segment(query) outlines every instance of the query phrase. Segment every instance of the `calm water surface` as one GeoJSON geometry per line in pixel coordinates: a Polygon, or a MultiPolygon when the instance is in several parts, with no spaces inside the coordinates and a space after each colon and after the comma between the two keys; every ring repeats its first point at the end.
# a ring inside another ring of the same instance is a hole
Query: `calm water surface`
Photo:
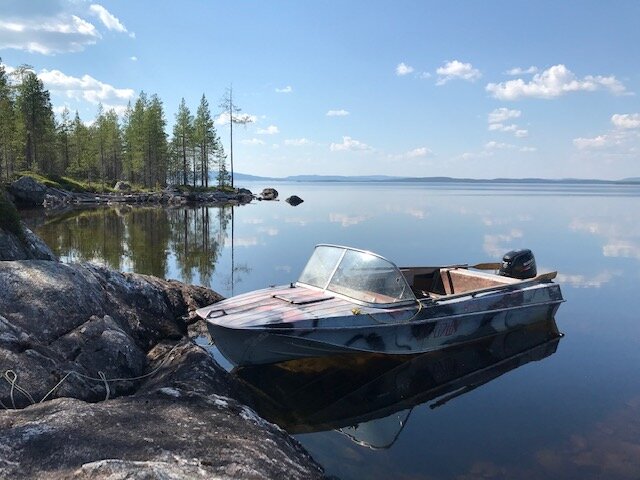
{"type": "Polygon", "coordinates": [[[315,184],[290,183],[277,185],[247,184],[254,191],[274,185],[284,198],[295,193],[306,201],[295,209],[284,202],[257,202],[236,208],[187,208],[125,207],[74,211],[62,214],[29,214],[27,221],[64,260],[96,260],[116,268],[207,285],[227,296],[296,279],[316,243],[344,244],[375,251],[401,266],[496,261],[509,249],[524,247],[533,249],[540,271],[557,270],[565,299],[554,320],[565,337],[553,340],[552,324],[527,334],[499,338],[470,347],[393,364],[341,362],[325,368],[321,377],[293,369],[244,372],[253,384],[272,395],[261,413],[288,428],[330,474],[343,479],[490,478],[547,478],[640,479],[640,317],[637,306],[640,293],[640,187],[562,186],[315,184]]]}

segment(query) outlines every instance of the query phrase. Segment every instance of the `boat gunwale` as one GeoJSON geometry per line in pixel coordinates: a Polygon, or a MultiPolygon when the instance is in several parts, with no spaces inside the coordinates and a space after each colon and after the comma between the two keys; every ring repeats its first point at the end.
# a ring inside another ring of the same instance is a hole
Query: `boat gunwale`
{"type": "Polygon", "coordinates": [[[427,303],[433,302],[438,303],[453,299],[455,300],[467,296],[474,298],[479,294],[490,293],[494,291],[527,289],[541,285],[559,285],[552,281],[557,275],[557,271],[551,271],[529,279],[520,280],[516,283],[497,285],[458,293],[454,293],[446,295],[442,295],[436,298],[430,297],[426,297],[427,303]]]}
{"type": "MultiPolygon", "coordinates": [[[[376,324],[341,326],[313,327],[295,327],[295,322],[287,323],[292,328],[275,327],[271,324],[234,326],[216,323],[212,320],[218,319],[204,319],[209,323],[217,327],[238,331],[254,331],[261,330],[265,333],[269,333],[278,334],[282,336],[289,336],[288,333],[294,331],[316,331],[320,330],[325,331],[343,330],[347,329],[351,330],[355,330],[375,328],[396,328],[403,324],[407,325],[442,321],[461,317],[465,317],[488,314],[495,314],[507,311],[515,310],[560,304],[567,301],[562,298],[557,300],[550,300],[539,302],[487,310],[481,310],[473,312],[465,312],[443,316],[424,318],[419,320],[411,319],[394,322],[379,322],[376,324]]],[[[375,320],[374,314],[365,313],[361,315],[367,315],[371,317],[375,320]]]]}

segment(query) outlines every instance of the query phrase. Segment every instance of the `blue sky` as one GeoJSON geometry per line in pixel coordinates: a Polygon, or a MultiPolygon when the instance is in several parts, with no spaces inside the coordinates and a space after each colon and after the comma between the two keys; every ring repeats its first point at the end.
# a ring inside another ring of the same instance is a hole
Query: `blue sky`
{"type": "MultiPolygon", "coordinates": [[[[182,96],[194,113],[203,92],[215,112],[226,87],[233,84],[235,102],[253,122],[234,131],[234,163],[237,171],[259,175],[280,176],[299,174],[371,174],[472,177],[619,178],[640,176],[640,1],[535,1],[274,1],[168,1],[0,0],[0,56],[9,70],[21,64],[31,64],[52,94],[52,102],[58,111],[65,105],[89,122],[95,117],[98,102],[120,111],[142,91],[158,94],[164,103],[169,132],[182,96]]],[[[228,150],[228,126],[220,118],[217,128],[228,150]]]]}

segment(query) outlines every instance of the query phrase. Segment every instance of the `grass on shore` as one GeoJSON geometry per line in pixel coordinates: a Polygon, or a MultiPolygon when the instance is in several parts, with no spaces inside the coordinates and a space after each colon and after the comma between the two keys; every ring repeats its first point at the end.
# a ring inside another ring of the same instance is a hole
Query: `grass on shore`
{"type": "Polygon", "coordinates": [[[114,192],[114,189],[105,184],[98,182],[84,182],[69,177],[53,175],[45,175],[31,171],[21,171],[16,174],[16,179],[17,179],[23,176],[29,176],[48,187],[79,193],[85,192],[96,193],[101,193],[114,192]]]}
{"type": "MultiPolygon", "coordinates": [[[[117,191],[114,188],[106,184],[99,182],[89,182],[77,180],[66,176],[46,175],[30,171],[17,172],[14,179],[17,179],[23,176],[28,176],[48,187],[64,190],[76,193],[113,193],[117,191]]],[[[235,189],[230,186],[215,186],[205,187],[185,185],[180,185],[176,188],[183,193],[189,193],[196,192],[201,193],[222,191],[223,192],[234,193],[235,189]]],[[[146,193],[156,192],[164,188],[158,185],[157,188],[149,188],[127,182],[131,185],[131,191],[135,193],[148,192],[146,193]]]]}

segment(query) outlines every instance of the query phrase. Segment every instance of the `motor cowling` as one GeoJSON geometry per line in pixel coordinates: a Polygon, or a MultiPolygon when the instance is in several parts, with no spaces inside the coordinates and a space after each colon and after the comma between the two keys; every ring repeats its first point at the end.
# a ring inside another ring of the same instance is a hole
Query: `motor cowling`
{"type": "Polygon", "coordinates": [[[537,274],[537,270],[535,258],[530,249],[520,249],[507,252],[503,257],[501,266],[499,272],[500,275],[519,279],[526,279],[535,277],[537,274]]]}

